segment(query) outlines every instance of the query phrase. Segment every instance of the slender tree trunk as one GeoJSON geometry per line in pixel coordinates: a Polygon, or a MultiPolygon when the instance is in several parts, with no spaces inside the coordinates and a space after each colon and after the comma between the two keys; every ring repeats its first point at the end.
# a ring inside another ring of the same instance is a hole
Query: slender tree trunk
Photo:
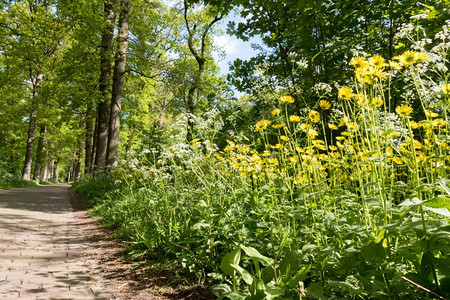
{"type": "Polygon", "coordinates": [[[36,126],[36,122],[38,111],[38,91],[41,85],[44,76],[43,72],[39,71],[36,77],[33,76],[31,70],[30,75],[33,86],[32,99],[32,109],[30,113],[29,127],[28,131],[28,135],[26,149],[24,166],[23,171],[23,180],[30,180],[31,178],[32,157],[35,137],[36,126]]]}
{"type": "Polygon", "coordinates": [[[126,63],[126,57],[128,46],[128,31],[129,15],[131,0],[122,0],[119,21],[119,33],[117,39],[117,49],[114,70],[111,103],[110,119],[109,123],[107,155],[107,165],[111,165],[115,162],[118,150],[119,135],[120,127],[120,117],[123,92],[124,75],[126,63]]]}
{"type": "MultiPolygon", "coordinates": [[[[91,168],[90,172],[92,170],[95,164],[96,151],[96,147],[98,138],[98,118],[95,118],[94,125],[95,123],[94,132],[93,141],[91,157],[91,162],[90,164],[91,168]]],[[[97,115],[98,117],[98,112],[97,115]]]]}
{"type": "Polygon", "coordinates": [[[40,134],[38,142],[35,165],[34,174],[33,178],[36,180],[40,180],[41,179],[42,167],[42,159],[45,149],[45,140],[46,130],[46,126],[45,124],[40,127],[40,134]]]}
{"type": "Polygon", "coordinates": [[[95,165],[94,168],[103,168],[106,162],[106,158],[108,134],[108,128],[110,109],[110,99],[108,96],[108,88],[111,82],[111,53],[114,30],[114,23],[115,19],[114,4],[112,0],[106,0],[104,3],[104,9],[106,16],[106,25],[102,33],[101,49],[102,47],[101,55],[99,89],[101,97],[101,100],[98,106],[98,117],[97,121],[98,125],[98,133],[96,145],[95,165]]]}
{"type": "Polygon", "coordinates": [[[59,159],[55,159],[54,161],[53,159],[52,174],[52,180],[53,182],[57,182],[58,180],[58,163],[59,159]]]}
{"type": "Polygon", "coordinates": [[[92,103],[90,102],[89,101],[87,108],[86,119],[85,128],[86,132],[85,139],[85,163],[84,161],[85,166],[84,173],[86,174],[90,172],[91,164],[92,149],[93,129],[92,103]]]}

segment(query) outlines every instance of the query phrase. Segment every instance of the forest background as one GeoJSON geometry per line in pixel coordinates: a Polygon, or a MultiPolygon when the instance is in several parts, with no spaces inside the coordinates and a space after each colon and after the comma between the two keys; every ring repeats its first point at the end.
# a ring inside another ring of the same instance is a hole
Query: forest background
{"type": "Polygon", "coordinates": [[[98,215],[131,245],[130,254],[159,256],[178,263],[186,279],[215,283],[214,292],[218,297],[233,299],[350,298],[405,298],[449,296],[449,157],[448,111],[449,105],[448,56],[450,45],[449,1],[334,1],[330,0],[282,1],[177,1],[123,0],[37,1],[0,1],[0,187],[36,184],[40,181],[75,181],[74,188],[88,201],[98,215]],[[232,61],[227,76],[221,75],[214,38],[222,34],[218,25],[231,13],[241,17],[227,25],[227,32],[244,41],[257,37],[262,43],[254,46],[256,57],[232,61]]]}

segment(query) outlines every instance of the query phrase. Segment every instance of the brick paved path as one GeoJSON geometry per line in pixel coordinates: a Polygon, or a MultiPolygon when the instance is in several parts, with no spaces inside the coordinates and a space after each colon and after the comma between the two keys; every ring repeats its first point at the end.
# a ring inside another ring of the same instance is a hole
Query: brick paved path
{"type": "Polygon", "coordinates": [[[94,263],[87,255],[94,249],[84,237],[81,229],[77,227],[69,200],[68,185],[58,185],[57,184],[7,190],[0,190],[0,299],[105,299],[101,294],[101,287],[94,263]]]}

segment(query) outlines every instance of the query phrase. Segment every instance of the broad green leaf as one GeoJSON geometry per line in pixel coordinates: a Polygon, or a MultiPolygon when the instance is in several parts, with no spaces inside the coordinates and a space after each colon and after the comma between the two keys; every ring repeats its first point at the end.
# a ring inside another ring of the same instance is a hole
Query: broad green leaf
{"type": "Polygon", "coordinates": [[[433,208],[425,206],[424,205],[424,209],[430,211],[431,211],[437,214],[450,218],[450,211],[448,209],[444,208],[433,208]]]}
{"type": "Polygon", "coordinates": [[[309,253],[313,251],[317,248],[317,246],[313,244],[307,244],[302,247],[302,252],[307,253],[309,253]]]}
{"type": "Polygon", "coordinates": [[[370,242],[370,243],[366,245],[361,248],[361,254],[364,259],[368,262],[381,261],[385,259],[386,255],[386,253],[384,247],[380,244],[374,242],[370,242]]]}
{"type": "Polygon", "coordinates": [[[265,266],[271,266],[273,263],[273,259],[266,257],[260,254],[255,248],[251,247],[249,247],[241,246],[241,249],[254,261],[260,262],[265,266]]]}
{"type": "Polygon", "coordinates": [[[400,206],[407,207],[420,205],[420,204],[424,202],[417,198],[413,198],[411,199],[407,199],[401,203],[397,205],[400,206]]]}
{"type": "Polygon", "coordinates": [[[221,269],[226,275],[233,276],[235,271],[231,266],[231,264],[239,264],[240,261],[241,251],[240,247],[238,247],[232,251],[224,256],[221,262],[220,267],[221,269]]]}
{"type": "Polygon", "coordinates": [[[234,264],[230,264],[230,265],[233,269],[237,271],[244,281],[249,285],[251,285],[254,279],[252,275],[246,270],[243,268],[239,266],[234,264]]]}
{"type": "Polygon", "coordinates": [[[249,296],[247,295],[242,293],[236,292],[233,292],[222,295],[219,299],[220,300],[224,299],[235,300],[244,300],[249,296]]]}
{"type": "Polygon", "coordinates": [[[440,249],[442,246],[447,247],[445,246],[450,245],[450,232],[446,231],[442,231],[430,235],[429,240],[429,250],[440,250],[440,249]]]}
{"type": "Polygon", "coordinates": [[[282,296],[286,293],[286,288],[276,286],[270,283],[266,285],[265,286],[265,292],[268,296],[269,295],[268,299],[272,299],[277,297],[282,296]]]}
{"type": "Polygon", "coordinates": [[[267,283],[273,280],[275,276],[274,270],[272,266],[270,266],[262,269],[261,273],[261,277],[264,283],[267,283]]]}
{"type": "Polygon", "coordinates": [[[298,253],[296,250],[292,250],[286,254],[280,263],[277,269],[281,275],[282,276],[289,276],[289,273],[294,273],[296,272],[298,267],[299,267],[298,261],[299,261],[298,257],[298,253]]]}
{"type": "Polygon", "coordinates": [[[439,184],[444,190],[449,196],[450,194],[450,187],[448,187],[444,181],[445,180],[441,180],[439,183],[439,184]]]}
{"type": "Polygon", "coordinates": [[[436,197],[434,198],[423,202],[422,204],[428,207],[435,208],[443,208],[450,209],[450,198],[439,196],[441,197],[436,197]]]}

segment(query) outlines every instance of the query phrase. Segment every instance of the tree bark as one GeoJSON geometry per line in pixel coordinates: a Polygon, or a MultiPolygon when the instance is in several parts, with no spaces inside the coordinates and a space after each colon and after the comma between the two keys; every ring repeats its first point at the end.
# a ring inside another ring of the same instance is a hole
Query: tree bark
{"type": "Polygon", "coordinates": [[[40,127],[40,135],[39,137],[37,151],[35,165],[34,174],[33,178],[36,180],[41,180],[42,168],[42,159],[45,149],[45,140],[46,130],[46,126],[45,124],[40,127]]]}
{"type": "Polygon", "coordinates": [[[33,73],[34,72],[30,71],[30,77],[32,84],[33,88],[32,95],[32,108],[30,112],[30,116],[28,134],[23,172],[23,180],[31,180],[31,171],[33,150],[35,137],[36,126],[36,122],[38,111],[38,91],[41,85],[44,75],[40,70],[34,78],[33,73]]]}
{"type": "Polygon", "coordinates": [[[111,55],[112,43],[114,32],[114,25],[115,19],[114,4],[112,0],[106,0],[104,3],[104,11],[106,15],[106,25],[102,33],[100,70],[99,89],[101,100],[98,106],[97,129],[97,137],[95,161],[94,169],[103,168],[106,162],[106,158],[108,134],[108,128],[110,109],[110,99],[108,96],[108,88],[111,82],[111,55]]]}
{"type": "Polygon", "coordinates": [[[124,75],[126,63],[126,57],[128,46],[128,37],[129,15],[131,0],[122,0],[119,21],[119,33],[117,39],[117,49],[115,61],[113,81],[111,103],[111,107],[109,125],[108,136],[107,159],[107,165],[112,165],[116,160],[118,148],[120,125],[120,117],[123,92],[124,75]]]}
{"type": "Polygon", "coordinates": [[[84,161],[85,166],[84,173],[86,174],[90,172],[92,151],[93,129],[92,103],[89,101],[87,108],[86,117],[85,128],[86,132],[85,139],[85,163],[84,161]]]}

